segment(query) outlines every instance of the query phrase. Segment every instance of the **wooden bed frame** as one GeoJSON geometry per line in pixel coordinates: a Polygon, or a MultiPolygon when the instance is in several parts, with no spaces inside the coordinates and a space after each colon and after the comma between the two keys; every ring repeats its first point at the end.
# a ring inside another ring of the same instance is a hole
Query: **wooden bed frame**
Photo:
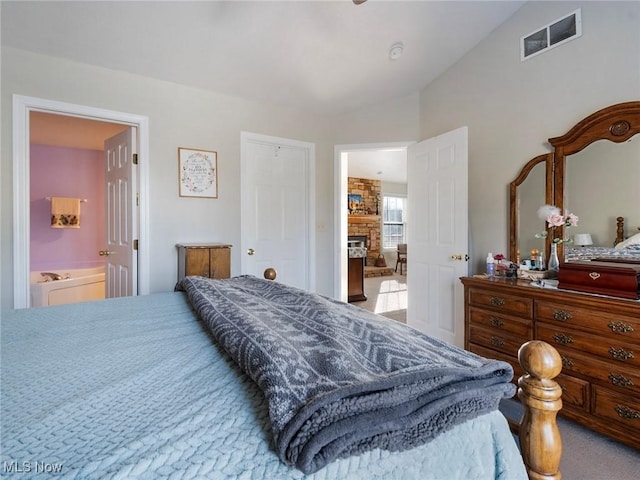
{"type": "MultiPolygon", "coordinates": [[[[621,217],[621,216],[616,218],[616,238],[614,244],[615,245],[625,240],[624,231],[624,217],[621,217]]],[[[638,227],[639,232],[640,231],[640,227],[638,227]]]]}
{"type": "MultiPolygon", "coordinates": [[[[562,407],[562,389],[553,379],[560,374],[562,367],[562,360],[556,349],[546,342],[533,340],[522,345],[518,352],[518,361],[526,373],[519,378],[517,395],[523,406],[524,413],[519,425],[516,423],[520,444],[520,449],[528,475],[530,480],[561,480],[559,467],[562,450],[562,443],[556,420],[557,413],[562,407]]],[[[277,273],[274,268],[267,268],[264,272],[264,279],[275,280],[277,273]]]]}
{"type": "Polygon", "coordinates": [[[616,220],[617,224],[616,233],[616,238],[614,242],[614,245],[616,245],[624,240],[624,217],[617,217],[616,220]]]}

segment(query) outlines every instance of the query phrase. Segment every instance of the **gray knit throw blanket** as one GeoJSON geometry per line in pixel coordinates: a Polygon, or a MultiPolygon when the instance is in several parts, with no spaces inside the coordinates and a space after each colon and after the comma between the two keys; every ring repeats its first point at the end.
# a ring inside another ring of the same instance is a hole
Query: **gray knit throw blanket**
{"type": "Polygon", "coordinates": [[[353,306],[278,283],[249,276],[221,280],[213,280],[200,277],[187,277],[181,284],[196,311],[215,339],[264,392],[268,403],[276,453],[282,461],[307,473],[315,472],[333,460],[378,448],[395,451],[408,449],[423,444],[455,425],[497,408],[499,400],[514,395],[513,370],[508,363],[483,358],[426,335],[410,327],[353,306]]]}

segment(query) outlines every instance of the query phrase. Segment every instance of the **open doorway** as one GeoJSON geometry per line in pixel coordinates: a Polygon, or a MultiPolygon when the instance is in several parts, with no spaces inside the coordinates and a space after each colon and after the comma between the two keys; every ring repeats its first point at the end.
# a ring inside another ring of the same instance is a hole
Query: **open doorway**
{"type": "Polygon", "coordinates": [[[101,299],[105,298],[106,274],[104,253],[107,236],[107,210],[105,186],[105,156],[104,145],[106,140],[128,129],[128,125],[38,111],[32,111],[29,118],[30,170],[30,220],[29,267],[31,306],[45,306],[101,299]]]}
{"type": "Polygon", "coordinates": [[[138,180],[137,231],[138,249],[137,294],[149,293],[148,210],[148,118],[143,116],[36,98],[14,95],[13,102],[13,128],[14,132],[13,151],[14,182],[13,279],[14,308],[25,308],[31,305],[30,281],[31,271],[31,206],[32,202],[30,178],[31,174],[31,127],[32,113],[40,113],[113,124],[119,124],[116,129],[129,127],[135,129],[138,134],[137,146],[138,150],[138,180]]]}
{"type": "Polygon", "coordinates": [[[355,304],[369,310],[403,321],[406,317],[407,288],[406,275],[398,275],[395,270],[396,260],[396,248],[391,243],[400,241],[396,234],[387,231],[389,226],[384,224],[384,201],[385,195],[406,199],[407,185],[406,167],[407,147],[411,142],[397,143],[335,146],[336,193],[336,220],[335,297],[345,301],[349,298],[349,261],[348,242],[351,234],[365,237],[368,249],[364,269],[364,294],[367,299],[355,304]],[[348,202],[348,195],[354,190],[364,189],[363,211],[354,212],[348,202]],[[392,296],[394,301],[388,302],[392,296]],[[363,227],[367,231],[360,231],[363,227]]]}
{"type": "Polygon", "coordinates": [[[468,275],[468,177],[468,127],[461,127],[457,129],[417,143],[343,146],[336,146],[334,150],[336,235],[335,240],[335,297],[343,300],[347,298],[347,235],[348,193],[347,184],[349,151],[391,148],[405,148],[407,152],[407,243],[408,247],[407,266],[407,324],[426,333],[461,347],[464,337],[464,313],[460,277],[468,275]]]}

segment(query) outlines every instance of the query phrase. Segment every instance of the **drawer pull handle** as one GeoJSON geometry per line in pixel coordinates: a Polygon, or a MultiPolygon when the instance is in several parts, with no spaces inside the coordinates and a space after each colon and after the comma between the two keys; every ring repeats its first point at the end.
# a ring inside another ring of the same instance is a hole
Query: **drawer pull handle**
{"type": "Polygon", "coordinates": [[[573,367],[574,365],[573,361],[569,358],[564,356],[561,356],[563,367],[573,367]]]}
{"type": "Polygon", "coordinates": [[[494,317],[493,316],[490,320],[490,323],[492,326],[500,328],[501,327],[504,325],[504,321],[501,319],[494,317]]]}
{"type": "Polygon", "coordinates": [[[555,342],[559,344],[563,344],[564,345],[572,343],[574,341],[572,337],[563,333],[555,333],[553,336],[555,342]]]}
{"type": "Polygon", "coordinates": [[[503,298],[495,297],[491,297],[489,303],[493,306],[502,306],[505,304],[505,300],[503,298]]]}
{"type": "Polygon", "coordinates": [[[560,310],[554,310],[553,313],[553,317],[555,320],[562,321],[566,321],[572,319],[572,315],[571,313],[560,310]]]}
{"type": "Polygon", "coordinates": [[[501,347],[504,346],[504,342],[501,338],[494,336],[493,335],[490,339],[492,345],[497,347],[501,347]]]}
{"type": "Polygon", "coordinates": [[[625,350],[621,348],[616,348],[612,346],[608,349],[610,354],[614,359],[621,360],[629,360],[634,358],[634,356],[633,352],[625,350]]]}
{"type": "Polygon", "coordinates": [[[625,406],[616,405],[615,409],[618,415],[623,418],[626,419],[632,420],[636,419],[640,419],[640,412],[625,406]]]}
{"type": "Polygon", "coordinates": [[[610,373],[608,377],[610,379],[611,383],[617,386],[622,387],[630,387],[634,386],[634,384],[632,380],[627,378],[622,375],[610,373]]]}
{"type": "Polygon", "coordinates": [[[608,326],[612,332],[617,333],[629,333],[634,332],[634,329],[632,325],[621,322],[617,322],[609,321],[608,326]]]}

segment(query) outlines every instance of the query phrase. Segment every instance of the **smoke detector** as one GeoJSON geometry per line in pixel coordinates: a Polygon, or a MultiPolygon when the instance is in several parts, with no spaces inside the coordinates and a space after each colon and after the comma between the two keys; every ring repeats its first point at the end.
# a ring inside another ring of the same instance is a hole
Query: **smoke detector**
{"type": "Polygon", "coordinates": [[[390,60],[396,60],[403,55],[404,46],[403,42],[397,42],[392,45],[389,51],[389,56],[390,60]]]}

